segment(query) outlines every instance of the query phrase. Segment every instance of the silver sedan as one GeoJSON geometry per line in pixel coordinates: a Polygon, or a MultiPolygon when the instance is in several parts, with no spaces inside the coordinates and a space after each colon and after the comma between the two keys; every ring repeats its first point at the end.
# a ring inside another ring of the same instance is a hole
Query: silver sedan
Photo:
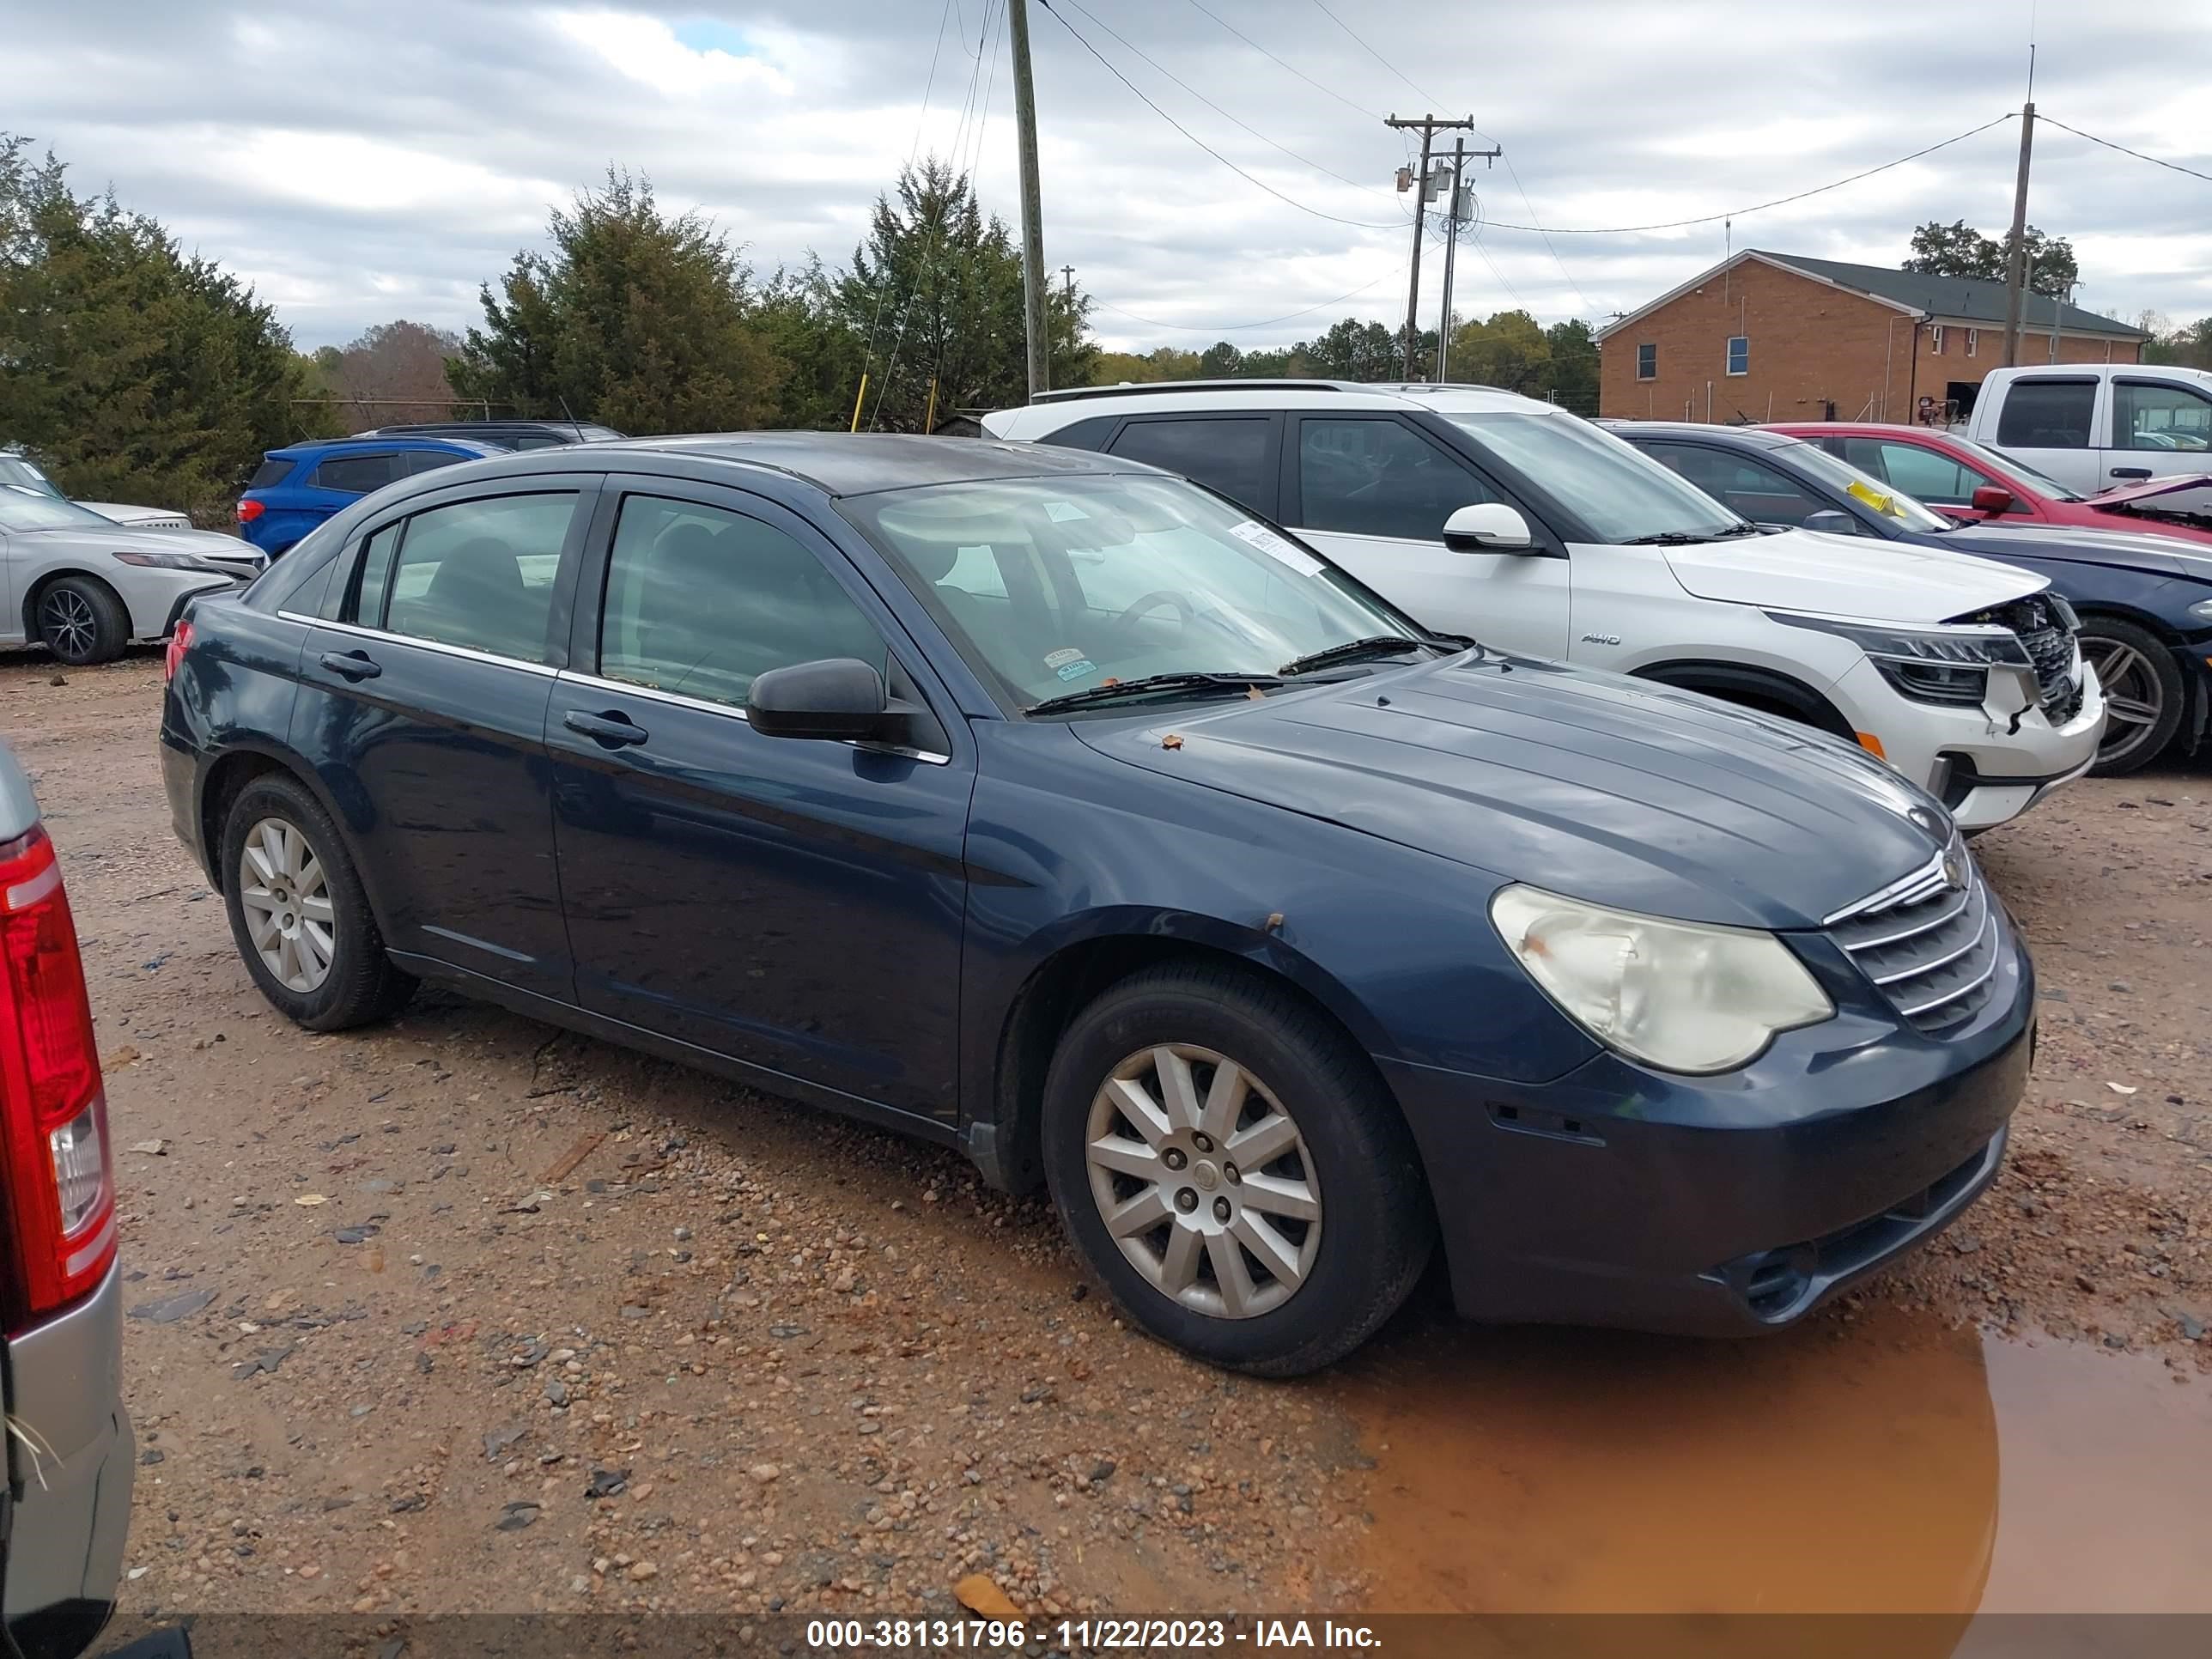
{"type": "Polygon", "coordinates": [[[169,635],[186,599],[195,593],[228,587],[255,573],[264,561],[258,550],[234,538],[192,531],[130,529],[66,501],[22,486],[0,485],[0,644],[41,643],[65,664],[82,665],[111,660],[135,640],[158,640],[169,635]]]}

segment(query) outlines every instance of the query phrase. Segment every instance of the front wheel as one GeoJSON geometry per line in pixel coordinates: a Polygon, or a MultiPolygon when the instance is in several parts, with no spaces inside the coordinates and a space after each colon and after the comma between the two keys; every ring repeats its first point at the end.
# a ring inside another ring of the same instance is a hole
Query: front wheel
{"type": "Polygon", "coordinates": [[[67,575],[52,581],[41,591],[33,609],[38,636],[58,660],[70,666],[86,666],[109,662],[121,656],[130,640],[130,617],[118,596],[103,582],[88,576],[67,575]]]}
{"type": "Polygon", "coordinates": [[[1428,1197],[1409,1132],[1365,1055],[1291,993],[1225,966],[1192,964],[1148,970],[1115,986],[1075,1019],[1060,1042],[1047,1079],[1042,1137],[1048,1182],[1063,1222],[1082,1256],[1135,1322],[1154,1335],[1210,1362],[1266,1376],[1295,1376],[1326,1365],[1359,1346],[1405,1300],[1429,1255],[1435,1232],[1428,1197]]]}
{"type": "Polygon", "coordinates": [[[2082,657],[2097,675],[2106,699],[2106,720],[2094,769],[2095,775],[2124,776],[2140,769],[2163,751],[2176,733],[2185,712],[2185,686],[2172,653],[2145,629],[2118,619],[2100,616],[2083,618],[2080,638],[2082,657]]]}
{"type": "Polygon", "coordinates": [[[356,870],[336,825],[311,793],[292,777],[274,773],[250,782],[233,802],[225,822],[222,847],[226,905],[238,950],[258,988],[279,1011],[309,1030],[332,1031],[365,1024],[395,1012],[411,995],[416,981],[392,965],[356,870]]]}

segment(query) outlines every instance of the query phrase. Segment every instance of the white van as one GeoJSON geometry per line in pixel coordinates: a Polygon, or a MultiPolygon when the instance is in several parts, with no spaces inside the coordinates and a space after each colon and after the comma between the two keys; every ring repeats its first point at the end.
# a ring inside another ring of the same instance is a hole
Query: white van
{"type": "Polygon", "coordinates": [[[2182,474],[2212,474],[2212,373],[2183,367],[2127,363],[2002,368],[1990,371],[1981,384],[1965,434],[1974,441],[1999,448],[2061,483],[2090,495],[2124,483],[2182,474]]]}

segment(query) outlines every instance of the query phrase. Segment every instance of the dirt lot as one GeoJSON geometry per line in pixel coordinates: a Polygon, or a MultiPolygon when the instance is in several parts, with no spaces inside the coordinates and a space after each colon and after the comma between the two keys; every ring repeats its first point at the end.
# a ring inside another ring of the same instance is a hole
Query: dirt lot
{"type": "Polygon", "coordinates": [[[155,757],[160,661],[143,654],[59,681],[42,658],[0,658],[0,728],[38,781],[76,906],[107,1072],[124,1214],[128,1391],[143,1449],[125,1601],[129,1613],[581,1608],[949,1610],[954,1582],[982,1571],[1030,1612],[1595,1607],[2212,1607],[2203,1455],[2212,1441],[2212,764],[2081,785],[1977,849],[2033,941],[2045,986],[2042,1055],[2002,1182],[1961,1226],[1920,1259],[1785,1338],[1743,1346],[1456,1327],[1432,1285],[1369,1352],[1333,1376],[1281,1386],[1219,1376],[1125,1331],[1079,1272],[1045,1206],[985,1193],[960,1159],[437,994],[387,1029],[312,1038],[273,1016],[236,962],[220,905],[171,836],[155,757]],[[1790,1537],[1818,1512],[1828,1539],[1747,1569],[1741,1540],[1790,1537]],[[2110,1541],[2082,1539],[2067,1519],[2087,1507],[2110,1541]]]}

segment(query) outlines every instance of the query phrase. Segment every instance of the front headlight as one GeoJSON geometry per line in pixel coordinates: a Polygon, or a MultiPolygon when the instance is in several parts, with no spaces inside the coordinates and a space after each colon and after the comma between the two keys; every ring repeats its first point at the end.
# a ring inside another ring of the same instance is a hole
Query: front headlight
{"type": "Polygon", "coordinates": [[[1675,1073],[1711,1073],[1735,1069],[1761,1053],[1776,1033],[1831,1018],[1834,1006],[1800,960],[1776,935],[1764,931],[1670,921],[1602,907],[1517,884],[1502,888],[1491,902],[1492,922],[1524,969],[1570,1018],[1604,1043],[1633,1060],[1675,1073]]]}
{"type": "Polygon", "coordinates": [[[1960,624],[1919,629],[1768,611],[1770,619],[1788,625],[1827,633],[1857,643],[1892,688],[1910,699],[1928,703],[1977,706],[1986,701],[1989,667],[2006,667],[2033,672],[2033,664],[2021,640],[2009,629],[1960,624]]]}
{"type": "Polygon", "coordinates": [[[2188,607],[2188,614],[2193,617],[2207,623],[2212,623],[2212,599],[2206,599],[2196,603],[2188,607]]]}
{"type": "Polygon", "coordinates": [[[137,567],[229,576],[235,573],[220,565],[191,555],[171,552],[114,551],[111,556],[119,562],[137,567]]]}

